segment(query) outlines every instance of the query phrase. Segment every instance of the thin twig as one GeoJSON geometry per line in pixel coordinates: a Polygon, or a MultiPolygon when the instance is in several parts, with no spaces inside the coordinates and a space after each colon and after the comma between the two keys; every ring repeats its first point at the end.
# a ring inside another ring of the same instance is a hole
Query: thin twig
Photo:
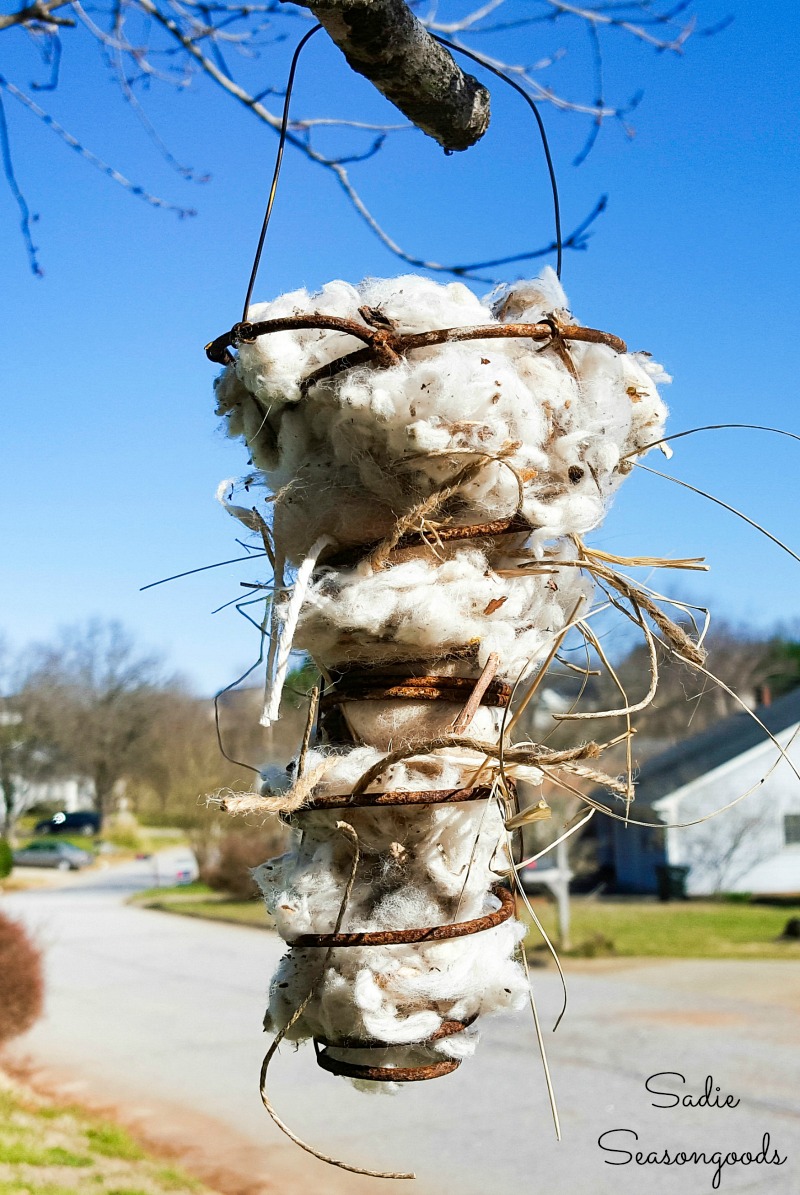
{"type": "MultiPolygon", "coordinates": [[[[29,260],[31,271],[36,277],[42,277],[44,273],[38,260],[37,249],[32,239],[31,226],[33,218],[29,206],[18,183],[14,169],[11,153],[10,139],[3,98],[0,91],[0,153],[5,177],[20,212],[20,227],[29,260]]],[[[0,88],[5,81],[0,76],[0,88]]]]}
{"type": "Polygon", "coordinates": [[[0,76],[0,87],[25,107],[72,149],[76,151],[86,162],[136,197],[152,206],[173,212],[183,219],[197,214],[193,208],[185,208],[154,195],[135,183],[84,146],[83,144],[36,103],[4,76],[0,76]]]}
{"type": "Polygon", "coordinates": [[[307,715],[307,719],[297,765],[297,778],[302,779],[304,771],[306,759],[314,727],[320,696],[320,685],[315,685],[311,690],[307,715]]]}
{"type": "Polygon", "coordinates": [[[465,731],[472,721],[480,705],[483,695],[496,674],[499,663],[499,655],[494,651],[489,656],[468,700],[452,724],[451,729],[454,734],[459,735],[465,731]]]}

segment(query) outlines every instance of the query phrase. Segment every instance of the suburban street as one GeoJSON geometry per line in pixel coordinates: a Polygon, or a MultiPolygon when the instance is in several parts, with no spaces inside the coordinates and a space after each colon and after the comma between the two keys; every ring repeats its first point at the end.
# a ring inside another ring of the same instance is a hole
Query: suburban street
{"type": "MultiPolygon", "coordinates": [[[[549,1032],[560,1007],[560,983],[553,969],[532,972],[561,1116],[563,1141],[556,1142],[530,1016],[521,1015],[487,1023],[477,1055],[452,1075],[433,1082],[407,1085],[397,1096],[366,1095],[316,1067],[310,1046],[283,1049],[275,1064],[270,1091],[280,1116],[311,1144],[355,1165],[417,1172],[417,1181],[400,1187],[424,1195],[485,1195],[574,1190],[599,1195],[696,1195],[711,1191],[715,1165],[638,1165],[625,1153],[603,1152],[597,1140],[606,1130],[636,1130],[604,1139],[610,1148],[649,1151],[760,1151],[765,1132],[786,1163],[726,1166],[717,1185],[721,1191],[788,1193],[800,1191],[800,961],[612,960],[566,964],[570,1004],[557,1034],[549,1032]],[[734,1107],[653,1108],[650,1101],[674,1102],[644,1090],[648,1075],[677,1072],[652,1083],[656,1090],[701,1096],[706,1079],[740,1102],[734,1107]]],[[[260,1029],[269,977],[284,946],[273,934],[125,906],[127,895],[153,883],[152,863],[140,862],[71,881],[65,886],[3,895],[0,909],[23,920],[47,953],[47,1016],[9,1051],[16,1061],[28,1060],[41,1081],[63,1094],[107,1106],[150,1139],[173,1144],[208,1182],[216,1175],[237,1195],[390,1191],[391,1184],[335,1170],[302,1153],[272,1125],[258,1098],[258,1073],[267,1040],[260,1029]]]]}

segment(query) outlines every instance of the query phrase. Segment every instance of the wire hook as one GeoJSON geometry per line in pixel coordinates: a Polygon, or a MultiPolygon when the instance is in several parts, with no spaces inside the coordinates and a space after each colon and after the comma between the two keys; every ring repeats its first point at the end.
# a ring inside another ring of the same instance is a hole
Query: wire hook
{"type": "MultiPolygon", "coordinates": [[[[277,192],[287,135],[291,99],[300,55],[311,38],[323,27],[317,24],[305,34],[296,47],[292,57],[287,82],[280,128],[279,141],[269,194],[243,306],[242,323],[247,322],[249,309],[265,243],[266,236],[277,192]]],[[[525,100],[535,116],[545,156],[552,192],[555,227],[556,263],[556,275],[561,279],[563,249],[559,194],[554,165],[543,120],[536,104],[523,87],[501,70],[470,50],[432,34],[435,40],[450,50],[465,56],[508,84],[525,100]]]]}

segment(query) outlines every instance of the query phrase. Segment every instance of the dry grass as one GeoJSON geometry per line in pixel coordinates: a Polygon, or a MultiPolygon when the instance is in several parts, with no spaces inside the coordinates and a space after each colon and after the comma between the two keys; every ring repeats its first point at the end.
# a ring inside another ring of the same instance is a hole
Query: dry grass
{"type": "Polygon", "coordinates": [[[146,1153],[130,1135],[118,1125],[102,1120],[80,1108],[54,1104],[13,1082],[0,1072],[0,1195],[76,1195],[91,1191],[100,1195],[216,1195],[212,1190],[173,1166],[146,1153]]]}

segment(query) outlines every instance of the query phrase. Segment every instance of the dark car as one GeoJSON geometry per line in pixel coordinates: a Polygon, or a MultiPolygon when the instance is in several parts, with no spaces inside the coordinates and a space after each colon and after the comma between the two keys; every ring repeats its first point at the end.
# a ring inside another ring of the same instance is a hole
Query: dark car
{"type": "Polygon", "coordinates": [[[77,870],[92,863],[94,858],[90,853],[65,842],[33,841],[26,846],[13,852],[13,861],[16,866],[31,866],[52,867],[62,871],[77,870]]]}
{"type": "Polygon", "coordinates": [[[34,832],[38,834],[77,834],[87,837],[95,836],[100,832],[101,824],[101,818],[97,813],[86,811],[82,812],[57,812],[51,818],[40,821],[36,824],[34,832]]]}

